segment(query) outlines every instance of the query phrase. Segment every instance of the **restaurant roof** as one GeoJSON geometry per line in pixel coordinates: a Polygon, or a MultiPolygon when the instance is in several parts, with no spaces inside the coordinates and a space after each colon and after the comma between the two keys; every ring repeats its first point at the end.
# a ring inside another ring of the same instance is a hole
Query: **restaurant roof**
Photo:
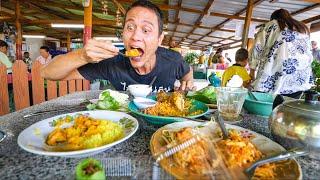
{"type": "MultiPolygon", "coordinates": [[[[230,47],[239,45],[240,39],[235,37],[235,30],[238,23],[244,22],[248,1],[246,0],[181,0],[157,0],[152,2],[158,5],[164,13],[167,34],[163,44],[168,44],[169,40],[174,40],[181,44],[195,48],[204,49],[211,46],[218,47],[223,46],[230,47]]],[[[22,17],[20,17],[22,24],[24,34],[37,34],[42,33],[51,37],[61,38],[61,33],[67,31],[60,29],[54,29],[49,26],[52,22],[61,23],[83,23],[83,10],[82,1],[74,0],[25,0],[20,2],[20,5],[22,17]]],[[[319,29],[320,25],[320,0],[254,0],[251,22],[257,25],[268,21],[273,11],[280,8],[285,8],[297,19],[307,23],[312,23],[311,29],[319,29]]],[[[134,0],[117,0],[107,1],[108,14],[103,14],[102,0],[93,0],[93,36],[105,35],[104,36],[112,35],[121,30],[121,26],[116,24],[116,12],[118,8],[117,3],[119,3],[126,9],[134,0]]],[[[14,22],[15,6],[15,0],[2,1],[0,12],[0,18],[10,22],[14,22]]],[[[82,30],[72,30],[72,37],[82,37],[82,30]]]]}

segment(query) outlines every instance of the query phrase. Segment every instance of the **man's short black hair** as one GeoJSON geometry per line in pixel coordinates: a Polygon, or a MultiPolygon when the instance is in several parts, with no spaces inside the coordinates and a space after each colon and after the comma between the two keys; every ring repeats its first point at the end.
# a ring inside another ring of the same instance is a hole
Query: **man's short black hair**
{"type": "Polygon", "coordinates": [[[47,46],[41,46],[40,49],[43,49],[47,51],[45,52],[49,52],[49,47],[47,46]]]}
{"type": "Polygon", "coordinates": [[[4,47],[8,48],[8,45],[5,41],[1,40],[0,41],[0,47],[4,47]]]}
{"type": "Polygon", "coordinates": [[[24,54],[29,54],[29,52],[24,52],[24,54]]]}
{"type": "Polygon", "coordinates": [[[158,20],[159,33],[159,37],[162,34],[163,30],[163,15],[161,11],[158,6],[154,4],[150,1],[146,0],[139,0],[135,2],[127,9],[124,19],[125,20],[126,20],[127,14],[132,8],[137,7],[143,7],[153,11],[156,15],[158,20]]]}
{"type": "Polygon", "coordinates": [[[236,51],[235,60],[236,62],[240,62],[244,61],[248,59],[248,52],[245,48],[241,48],[236,51]]]}

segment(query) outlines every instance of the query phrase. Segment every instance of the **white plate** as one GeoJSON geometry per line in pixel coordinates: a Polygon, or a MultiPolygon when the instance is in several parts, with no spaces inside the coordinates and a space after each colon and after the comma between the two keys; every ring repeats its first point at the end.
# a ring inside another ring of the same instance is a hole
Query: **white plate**
{"type": "Polygon", "coordinates": [[[27,151],[35,154],[51,156],[70,157],[84,157],[93,155],[104,151],[112,147],[125,141],[133,135],[137,130],[139,126],[138,121],[134,118],[126,113],[120,112],[111,111],[103,110],[96,110],[94,111],[84,111],[71,113],[60,115],[43,120],[36,123],[30,126],[21,132],[18,137],[18,145],[23,149],[27,151]],[[125,136],[121,139],[109,144],[102,146],[90,149],[62,152],[58,152],[48,151],[44,149],[46,136],[55,128],[50,126],[50,123],[54,120],[58,119],[59,117],[63,117],[67,115],[73,116],[80,113],[83,114],[88,114],[90,117],[99,119],[110,120],[116,122],[125,117],[133,121],[133,127],[125,130],[125,136]]]}

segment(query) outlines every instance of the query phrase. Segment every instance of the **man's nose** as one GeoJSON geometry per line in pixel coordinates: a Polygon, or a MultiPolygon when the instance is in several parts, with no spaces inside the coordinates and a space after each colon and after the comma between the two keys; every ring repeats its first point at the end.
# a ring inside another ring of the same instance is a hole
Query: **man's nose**
{"type": "Polygon", "coordinates": [[[141,41],[142,39],[142,31],[137,28],[132,35],[131,39],[132,37],[132,40],[137,41],[141,41]]]}

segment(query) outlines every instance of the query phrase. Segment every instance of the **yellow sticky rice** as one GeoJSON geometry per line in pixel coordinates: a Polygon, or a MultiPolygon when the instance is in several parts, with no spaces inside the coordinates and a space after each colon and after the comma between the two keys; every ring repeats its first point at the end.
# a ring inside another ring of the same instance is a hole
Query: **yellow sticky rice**
{"type": "Polygon", "coordinates": [[[94,119],[90,117],[83,115],[79,115],[74,119],[74,123],[71,127],[65,128],[61,128],[62,123],[58,123],[55,128],[48,136],[46,142],[50,146],[55,146],[50,148],[52,148],[56,151],[69,151],[76,150],[93,148],[105,145],[113,142],[124,137],[124,131],[123,127],[119,124],[115,122],[108,120],[104,120],[94,119]]]}

